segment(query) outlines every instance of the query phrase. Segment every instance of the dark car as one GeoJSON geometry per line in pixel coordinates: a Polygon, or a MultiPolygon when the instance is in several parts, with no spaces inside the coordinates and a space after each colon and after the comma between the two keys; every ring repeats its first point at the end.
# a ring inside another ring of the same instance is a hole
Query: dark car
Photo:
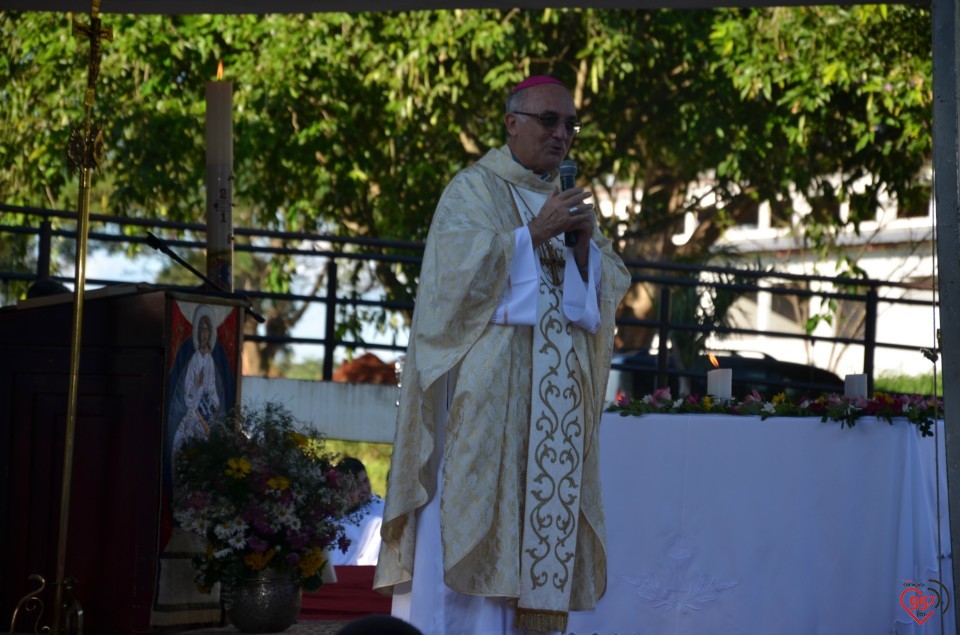
{"type": "MultiPolygon", "coordinates": [[[[732,396],[738,400],[755,391],[768,399],[782,392],[792,399],[831,393],[844,393],[844,381],[834,373],[809,365],[781,361],[762,353],[755,354],[725,351],[713,351],[719,367],[732,369],[732,396]]],[[[621,394],[634,398],[641,398],[658,388],[658,357],[656,352],[615,353],[607,393],[608,400],[612,400],[621,394]]],[[[666,362],[667,383],[674,397],[706,394],[706,372],[715,367],[706,355],[697,359],[690,369],[681,369],[674,356],[668,354],[666,362]]]]}

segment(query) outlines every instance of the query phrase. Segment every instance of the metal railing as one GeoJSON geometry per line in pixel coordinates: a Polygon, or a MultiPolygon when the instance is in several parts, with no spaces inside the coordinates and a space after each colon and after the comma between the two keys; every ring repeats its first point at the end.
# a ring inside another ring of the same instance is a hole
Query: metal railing
{"type": "MultiPolygon", "coordinates": [[[[747,336],[863,347],[863,370],[872,385],[877,349],[905,350],[919,353],[920,345],[877,340],[878,315],[883,304],[937,309],[935,286],[865,279],[837,278],[718,266],[626,260],[634,285],[647,285],[656,290],[659,314],[653,319],[618,318],[618,329],[653,329],[659,342],[658,371],[660,385],[665,385],[667,373],[667,344],[672,333],[711,333],[714,337],[747,336]],[[743,295],[757,293],[794,297],[798,303],[817,298],[822,302],[844,302],[861,308],[863,327],[854,335],[826,335],[795,331],[772,331],[671,320],[671,296],[690,286],[743,295]],[[908,293],[923,297],[903,297],[908,293]]],[[[259,333],[245,336],[248,341],[288,345],[304,344],[320,346],[323,351],[323,380],[331,379],[335,351],[339,349],[365,349],[401,352],[404,346],[338,337],[338,310],[343,307],[368,307],[392,311],[412,312],[414,303],[358,298],[338,286],[338,266],[363,261],[417,266],[422,255],[423,243],[235,228],[235,251],[269,256],[278,254],[321,263],[327,268],[325,292],[321,295],[267,292],[254,289],[237,290],[247,298],[321,304],[326,321],[323,337],[273,336],[259,333]],[[326,249],[303,248],[306,243],[329,245],[326,249]]],[[[24,236],[36,250],[35,262],[30,265],[0,267],[0,286],[13,281],[29,282],[50,277],[54,241],[75,241],[74,212],[0,204],[0,213],[17,222],[0,223],[0,241],[10,236],[24,236]]],[[[89,240],[92,251],[99,247],[148,245],[148,234],[153,230],[168,236],[165,244],[183,254],[205,250],[205,242],[181,236],[203,236],[204,224],[113,217],[93,214],[90,218],[89,240]]],[[[118,279],[86,279],[90,285],[117,285],[118,279]]],[[[51,276],[69,284],[73,278],[51,276]]],[[[935,350],[924,354],[936,356],[935,350]]]]}

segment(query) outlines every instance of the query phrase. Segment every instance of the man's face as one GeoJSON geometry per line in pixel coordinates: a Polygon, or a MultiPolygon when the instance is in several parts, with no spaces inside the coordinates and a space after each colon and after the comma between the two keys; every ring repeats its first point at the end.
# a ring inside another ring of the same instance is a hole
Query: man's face
{"type": "Polygon", "coordinates": [[[366,471],[360,471],[356,477],[356,485],[350,494],[350,500],[353,507],[364,504],[370,500],[372,492],[370,482],[366,471]]]}
{"type": "Polygon", "coordinates": [[[527,167],[537,173],[545,173],[554,170],[566,156],[572,144],[574,133],[566,129],[565,122],[571,119],[576,119],[577,115],[572,96],[565,87],[554,84],[544,84],[525,89],[519,104],[513,109],[533,114],[528,116],[509,112],[504,117],[509,136],[508,145],[520,161],[527,167]],[[558,116],[557,125],[550,129],[541,124],[537,116],[546,113],[554,113],[558,116]]]}

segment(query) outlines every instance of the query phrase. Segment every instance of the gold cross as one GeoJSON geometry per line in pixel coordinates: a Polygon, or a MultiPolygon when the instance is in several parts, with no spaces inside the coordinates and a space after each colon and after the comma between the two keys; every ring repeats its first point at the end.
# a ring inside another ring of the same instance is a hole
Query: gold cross
{"type": "Polygon", "coordinates": [[[102,50],[101,45],[101,40],[113,41],[113,34],[111,29],[103,27],[99,17],[101,0],[91,0],[90,26],[83,25],[74,18],[73,25],[73,34],[85,35],[90,41],[90,52],[88,66],[87,88],[84,103],[88,109],[94,106],[96,81],[99,74],[102,50]]]}

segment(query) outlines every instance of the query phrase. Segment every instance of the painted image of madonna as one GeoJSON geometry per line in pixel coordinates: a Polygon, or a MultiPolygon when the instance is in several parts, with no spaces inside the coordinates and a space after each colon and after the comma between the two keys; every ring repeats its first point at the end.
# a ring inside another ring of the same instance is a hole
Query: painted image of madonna
{"type": "Polygon", "coordinates": [[[171,459],[187,439],[200,435],[207,436],[214,421],[228,414],[234,405],[235,387],[235,369],[218,338],[218,330],[226,327],[234,335],[236,326],[223,324],[225,318],[236,314],[235,308],[212,305],[178,302],[183,317],[190,316],[189,323],[181,326],[180,343],[173,358],[168,379],[169,394],[167,428],[167,441],[171,459]]]}
{"type": "Polygon", "coordinates": [[[235,306],[193,302],[173,298],[168,309],[169,323],[167,341],[163,467],[157,584],[151,620],[156,626],[214,622],[220,619],[220,595],[205,595],[196,590],[193,581],[195,574],[191,561],[192,556],[203,551],[203,540],[177,527],[173,514],[173,476],[177,450],[190,438],[207,434],[218,419],[225,419],[236,405],[241,370],[240,353],[240,334],[242,310],[235,306]]]}

